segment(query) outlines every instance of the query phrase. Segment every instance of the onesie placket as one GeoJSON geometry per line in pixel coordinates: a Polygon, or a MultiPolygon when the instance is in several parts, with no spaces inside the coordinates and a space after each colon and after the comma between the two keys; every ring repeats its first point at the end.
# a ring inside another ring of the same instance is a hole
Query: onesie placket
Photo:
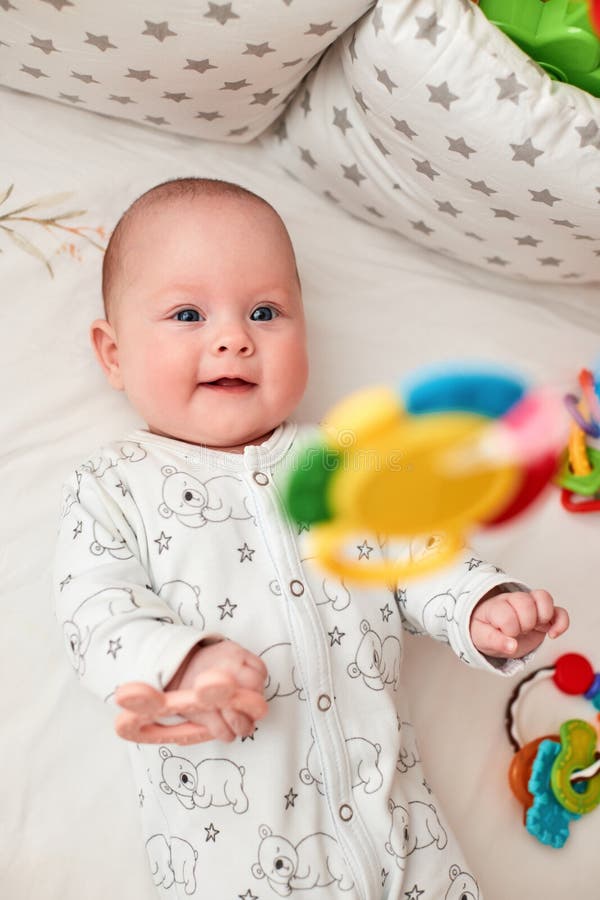
{"type": "Polygon", "coordinates": [[[257,512],[257,521],[279,580],[282,595],[285,599],[290,638],[308,702],[312,729],[319,751],[323,777],[324,796],[327,802],[335,835],[354,879],[356,891],[361,900],[373,900],[379,896],[381,881],[376,865],[378,855],[353,798],[350,772],[344,736],[338,716],[324,628],[301,563],[291,526],[282,514],[281,497],[273,476],[276,464],[285,455],[278,440],[275,447],[266,445],[245,447],[242,476],[254,500],[257,512]]]}

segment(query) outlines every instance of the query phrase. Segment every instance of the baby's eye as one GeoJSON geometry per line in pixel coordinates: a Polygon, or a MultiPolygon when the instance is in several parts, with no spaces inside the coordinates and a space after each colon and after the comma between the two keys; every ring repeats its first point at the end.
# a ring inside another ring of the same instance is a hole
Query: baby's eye
{"type": "Polygon", "coordinates": [[[180,310],[175,313],[173,318],[181,322],[196,322],[201,320],[201,316],[199,312],[194,309],[189,308],[180,310]]]}
{"type": "Polygon", "coordinates": [[[280,315],[272,306],[261,306],[252,311],[250,318],[254,321],[269,321],[280,315]]]}

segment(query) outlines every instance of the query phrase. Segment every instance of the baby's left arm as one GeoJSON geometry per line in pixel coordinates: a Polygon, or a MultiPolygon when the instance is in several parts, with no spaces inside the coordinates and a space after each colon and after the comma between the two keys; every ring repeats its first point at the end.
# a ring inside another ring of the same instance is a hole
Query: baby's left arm
{"type": "Polygon", "coordinates": [[[552,639],[557,638],[566,631],[569,625],[569,616],[565,609],[555,605],[552,597],[546,590],[518,591],[505,592],[501,584],[488,592],[473,609],[470,621],[470,636],[475,647],[485,656],[518,659],[534,651],[543,641],[546,635],[552,639]]]}

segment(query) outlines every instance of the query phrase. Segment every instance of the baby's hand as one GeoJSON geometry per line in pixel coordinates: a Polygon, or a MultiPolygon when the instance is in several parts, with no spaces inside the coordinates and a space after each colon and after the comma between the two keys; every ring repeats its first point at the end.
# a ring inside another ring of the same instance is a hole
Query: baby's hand
{"type": "MultiPolygon", "coordinates": [[[[221,673],[233,677],[238,688],[260,695],[266,710],[266,703],[263,698],[263,689],[268,673],[264,663],[259,657],[229,639],[213,643],[200,645],[190,653],[167,687],[165,691],[190,689],[194,687],[200,675],[221,673]]],[[[253,733],[256,719],[228,705],[221,708],[189,715],[189,720],[206,727],[209,731],[212,738],[227,741],[233,740],[235,736],[247,736],[253,733]]]]}
{"type": "Polygon", "coordinates": [[[125,739],[141,743],[167,743],[188,744],[217,739],[230,742],[236,736],[248,736],[254,731],[256,721],[266,715],[268,707],[263,695],[267,671],[262,660],[232,641],[223,641],[198,645],[187,656],[163,693],[144,683],[130,683],[120,686],[115,693],[115,701],[126,710],[116,720],[115,727],[118,734],[125,739]],[[165,724],[164,720],[176,715],[186,720],[177,724],[165,724]]]}
{"type": "Polygon", "coordinates": [[[501,592],[491,596],[484,597],[475,608],[471,617],[470,630],[471,638],[476,648],[483,654],[493,657],[519,658],[535,650],[543,641],[547,634],[552,640],[565,632],[569,625],[569,616],[565,609],[555,606],[552,596],[546,590],[535,590],[530,592],[501,592]]]}

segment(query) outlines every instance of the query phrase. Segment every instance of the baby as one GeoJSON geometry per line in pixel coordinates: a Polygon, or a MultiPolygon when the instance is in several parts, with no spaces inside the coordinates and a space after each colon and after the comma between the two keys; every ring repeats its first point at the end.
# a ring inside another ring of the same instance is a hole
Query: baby
{"type": "MultiPolygon", "coordinates": [[[[568,615],[547,592],[513,582],[469,551],[438,573],[389,590],[358,587],[326,575],[306,554],[307,527],[294,527],[280,516],[280,493],[303,442],[317,433],[289,420],[305,389],[308,369],[301,287],[290,237],[275,210],[257,195],[229,182],[189,178],[162,183],[139,198],[118,222],[105,256],[103,280],[106,319],[93,321],[90,339],[111,386],[124,392],[147,426],[103,447],[76,469],[65,489],[55,568],[56,604],[71,661],[81,679],[107,702],[126,682],[144,682],[161,691],[190,688],[206,674],[225,673],[256,700],[254,715],[228,704],[191,715],[210,741],[186,746],[129,743],[153,878],[163,897],[195,896],[207,900],[260,900],[294,893],[317,900],[401,900],[422,895],[429,900],[455,897],[460,881],[466,894],[481,899],[480,891],[424,777],[402,682],[402,627],[446,642],[468,664],[511,675],[546,637],[557,638],[568,626],[568,615]]],[[[356,542],[359,559],[382,552],[372,534],[356,542]]]]}

